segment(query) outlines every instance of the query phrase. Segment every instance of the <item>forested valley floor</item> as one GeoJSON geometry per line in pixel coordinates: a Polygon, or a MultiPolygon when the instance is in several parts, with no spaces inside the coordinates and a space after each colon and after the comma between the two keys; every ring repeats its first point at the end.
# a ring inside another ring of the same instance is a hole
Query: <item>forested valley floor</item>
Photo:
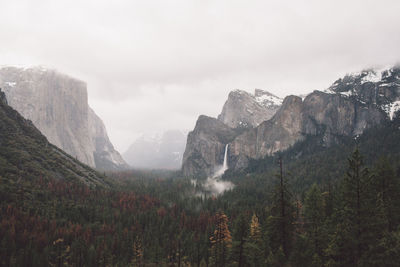
{"type": "Polygon", "coordinates": [[[400,266],[400,168],[399,159],[400,121],[396,120],[383,127],[370,130],[356,140],[345,140],[339,145],[328,148],[322,147],[312,138],[284,153],[252,163],[247,170],[237,173],[228,171],[224,178],[233,182],[236,187],[218,196],[204,195],[198,186],[194,186],[190,179],[180,177],[179,173],[145,172],[130,171],[108,174],[109,179],[113,181],[110,187],[86,185],[82,183],[58,178],[22,176],[17,179],[0,171],[0,266],[400,266]],[[279,168],[279,157],[283,163],[282,173],[279,168]]]}

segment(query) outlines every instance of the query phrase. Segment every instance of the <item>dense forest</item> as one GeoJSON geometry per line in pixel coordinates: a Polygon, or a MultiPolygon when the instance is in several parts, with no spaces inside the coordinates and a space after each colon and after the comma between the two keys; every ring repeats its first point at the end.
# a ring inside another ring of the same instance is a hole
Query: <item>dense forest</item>
{"type": "Polygon", "coordinates": [[[400,120],[398,119],[379,128],[370,129],[357,139],[344,140],[328,148],[319,143],[317,138],[310,138],[279,155],[254,162],[243,172],[228,172],[224,178],[232,181],[236,187],[219,196],[203,194],[201,188],[177,173],[144,172],[130,171],[108,174],[111,183],[107,186],[86,184],[78,181],[56,178],[31,176],[25,173],[19,177],[8,176],[6,172],[0,172],[0,266],[400,266],[400,169],[399,160],[400,120]]]}

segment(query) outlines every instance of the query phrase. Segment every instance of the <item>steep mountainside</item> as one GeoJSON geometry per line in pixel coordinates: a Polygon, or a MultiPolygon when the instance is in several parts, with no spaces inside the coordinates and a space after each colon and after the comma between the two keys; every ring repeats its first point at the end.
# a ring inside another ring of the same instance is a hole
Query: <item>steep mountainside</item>
{"type": "Polygon", "coordinates": [[[216,167],[222,164],[225,146],[227,143],[232,141],[237,136],[247,130],[257,126],[264,121],[269,119],[277,112],[283,100],[266,91],[255,89],[254,95],[242,90],[235,90],[230,93],[227,100],[224,105],[221,113],[217,119],[205,116],[200,116],[193,131],[189,133],[183,158],[182,169],[185,176],[208,176],[214,173],[216,167]]]}
{"type": "Polygon", "coordinates": [[[234,162],[236,168],[246,167],[248,163],[248,158],[259,158],[287,148],[292,145],[297,141],[302,139],[301,119],[302,101],[300,97],[294,96],[290,96],[285,98],[281,107],[271,120],[266,121],[260,124],[258,127],[250,129],[237,137],[235,139],[230,146],[229,152],[230,158],[230,162],[231,168],[234,162]]]}
{"type": "Polygon", "coordinates": [[[274,115],[282,103],[283,100],[266,91],[255,89],[254,95],[242,90],[237,90],[230,92],[227,100],[224,105],[221,113],[217,118],[231,128],[246,128],[258,126],[260,123],[269,119],[274,115]]]}
{"type": "Polygon", "coordinates": [[[187,134],[186,132],[178,130],[170,130],[163,133],[151,135],[147,134],[140,137],[135,141],[123,155],[124,159],[134,168],[147,169],[163,169],[176,170],[181,168],[182,160],[186,142],[187,134]]]}
{"type": "Polygon", "coordinates": [[[106,180],[94,170],[78,161],[47,141],[46,137],[33,125],[31,121],[24,119],[19,113],[9,106],[4,93],[0,89],[0,177],[6,178],[23,179],[30,179],[34,178],[41,179],[64,179],[68,181],[79,181],[89,185],[97,185],[108,186],[106,180]]]}
{"type": "MultiPolygon", "coordinates": [[[[339,141],[342,136],[357,136],[361,134],[367,129],[380,124],[384,121],[393,119],[400,108],[400,67],[395,67],[384,71],[366,70],[355,74],[347,75],[343,78],[338,80],[328,89],[323,92],[315,91],[305,97],[304,102],[300,97],[292,96],[286,97],[281,106],[272,118],[263,122],[256,127],[247,129],[224,144],[229,144],[229,168],[238,169],[245,168],[251,159],[260,159],[279,151],[286,150],[297,142],[303,140],[308,136],[320,136],[323,145],[328,146],[339,141]]],[[[187,170],[186,166],[194,166],[188,156],[183,162],[183,171],[186,176],[196,176],[202,173],[201,166],[187,170]]],[[[208,159],[209,165],[205,169],[211,169],[220,163],[211,159],[208,153],[197,154],[196,160],[208,159]]],[[[186,149],[192,151],[197,151],[197,140],[192,138],[187,144],[186,149]]],[[[223,142],[218,153],[223,153],[223,142]]],[[[222,134],[222,132],[217,133],[213,131],[213,135],[222,134]]]]}
{"type": "Polygon", "coordinates": [[[88,101],[86,84],[81,81],[62,74],[55,71],[38,67],[25,69],[10,67],[0,69],[0,85],[3,89],[7,97],[9,105],[16,109],[23,116],[32,121],[35,126],[47,137],[50,142],[87,165],[103,170],[112,170],[126,167],[127,166],[120,155],[113,147],[109,140],[103,123],[99,117],[92,111],[88,105],[88,101]]]}
{"type": "Polygon", "coordinates": [[[182,169],[185,176],[200,176],[202,177],[211,175],[214,172],[217,165],[222,165],[223,162],[225,145],[233,140],[238,134],[237,130],[229,127],[220,121],[214,118],[201,115],[197,121],[194,130],[188,134],[187,143],[183,158],[183,162],[182,169]]]}

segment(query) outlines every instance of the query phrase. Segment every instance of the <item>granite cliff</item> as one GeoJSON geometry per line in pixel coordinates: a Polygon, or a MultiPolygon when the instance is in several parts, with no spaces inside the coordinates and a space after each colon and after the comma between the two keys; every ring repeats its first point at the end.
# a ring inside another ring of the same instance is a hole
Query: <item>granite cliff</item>
{"type": "Polygon", "coordinates": [[[251,94],[245,91],[240,90],[236,90],[229,93],[228,98],[224,105],[221,113],[218,117],[218,119],[231,128],[249,128],[258,126],[261,123],[271,118],[276,112],[282,103],[282,99],[266,91],[255,89],[255,93],[251,94]]]}
{"type": "Polygon", "coordinates": [[[218,165],[222,165],[224,157],[225,144],[232,142],[237,135],[238,131],[226,125],[220,121],[214,118],[202,115],[197,120],[194,130],[188,134],[186,148],[183,157],[183,162],[182,169],[185,176],[195,176],[204,177],[212,175],[218,165]]]}
{"type": "Polygon", "coordinates": [[[224,105],[221,113],[217,119],[203,115],[199,117],[193,131],[189,133],[183,158],[182,168],[184,176],[196,176],[203,177],[212,175],[218,166],[222,165],[224,156],[225,145],[232,142],[238,135],[258,125],[265,120],[271,118],[278,109],[282,102],[282,100],[266,91],[256,89],[254,94],[239,90],[232,91],[228,96],[228,98],[224,105]]]}
{"type": "Polygon", "coordinates": [[[113,147],[108,138],[103,122],[91,109],[88,105],[88,100],[86,83],[55,71],[46,69],[40,67],[26,68],[5,67],[0,69],[0,84],[6,95],[9,105],[15,109],[24,117],[32,121],[35,126],[45,135],[50,142],[87,165],[102,170],[113,170],[123,168],[127,166],[120,155],[113,147]]]}
{"type": "MultiPolygon", "coordinates": [[[[397,112],[400,108],[400,67],[395,67],[385,70],[376,70],[370,69],[357,73],[349,74],[334,82],[332,86],[323,91],[315,91],[307,95],[304,99],[296,96],[287,96],[274,114],[258,124],[251,119],[263,117],[256,112],[248,112],[258,115],[244,119],[242,111],[250,108],[247,101],[235,101],[230,108],[229,116],[222,115],[218,117],[224,124],[219,126],[223,131],[217,129],[209,130],[207,125],[197,124],[193,132],[201,132],[201,135],[192,134],[188,139],[183,164],[183,173],[187,176],[200,176],[209,175],[215,166],[220,165],[220,158],[213,155],[222,155],[225,144],[229,144],[229,168],[239,169],[247,167],[249,159],[259,159],[287,149],[297,142],[301,141],[308,135],[320,136],[322,145],[327,146],[338,141],[340,136],[356,136],[362,134],[365,129],[378,125],[385,120],[391,120],[399,114],[397,112]],[[247,121],[246,128],[241,131],[233,131],[240,124],[236,121],[247,121]],[[220,136],[218,144],[212,137],[220,136]],[[205,162],[208,164],[194,164],[194,162],[205,162]]],[[[228,110],[224,104],[223,115],[228,110]]],[[[228,98],[227,104],[232,94],[238,94],[235,90],[228,98]]]]}

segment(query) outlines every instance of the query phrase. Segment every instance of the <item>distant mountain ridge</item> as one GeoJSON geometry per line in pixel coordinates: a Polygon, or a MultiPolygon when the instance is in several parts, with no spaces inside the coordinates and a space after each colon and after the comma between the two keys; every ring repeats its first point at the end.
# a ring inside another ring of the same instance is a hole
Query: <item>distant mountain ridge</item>
{"type": "Polygon", "coordinates": [[[160,133],[144,134],[133,142],[128,149],[123,155],[124,159],[134,168],[143,169],[160,169],[177,170],[181,168],[183,154],[185,147],[187,135],[187,131],[175,130],[170,130],[160,133]]]}
{"type": "Polygon", "coordinates": [[[116,170],[129,167],[114,148],[109,139],[104,125],[101,120],[88,105],[86,83],[53,70],[40,67],[26,68],[4,67],[0,69],[0,84],[6,95],[9,105],[16,109],[24,117],[31,120],[34,124],[48,139],[52,143],[80,161],[99,170],[116,170]]]}
{"type": "MultiPolygon", "coordinates": [[[[207,176],[213,173],[215,166],[221,165],[225,145],[229,143],[229,168],[238,169],[247,168],[250,159],[259,159],[287,149],[296,143],[303,140],[309,135],[317,135],[322,137],[321,141],[326,147],[338,141],[340,136],[356,136],[363,133],[367,129],[380,124],[386,120],[391,120],[398,115],[397,111],[400,110],[400,67],[394,67],[383,70],[365,70],[359,73],[348,75],[334,82],[332,86],[323,91],[315,91],[309,94],[303,99],[297,96],[288,96],[283,100],[282,104],[270,118],[252,127],[247,126],[242,131],[233,131],[235,124],[224,123],[216,128],[209,125],[215,125],[216,119],[204,116],[200,116],[194,130],[189,134],[183,161],[182,171],[185,176],[207,176]]],[[[242,106],[231,108],[230,121],[242,121],[243,115],[242,110],[250,109],[246,102],[235,101],[235,103],[242,106]]],[[[228,100],[237,91],[229,93],[228,100]]]]}

